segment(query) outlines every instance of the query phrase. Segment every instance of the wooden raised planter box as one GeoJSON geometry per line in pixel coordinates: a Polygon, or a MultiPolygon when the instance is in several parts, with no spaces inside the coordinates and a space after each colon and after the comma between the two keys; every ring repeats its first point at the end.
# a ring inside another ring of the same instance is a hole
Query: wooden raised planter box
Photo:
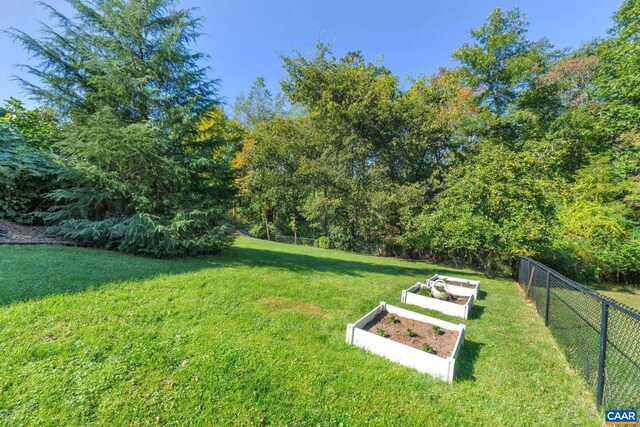
{"type": "Polygon", "coordinates": [[[468,319],[470,311],[473,306],[474,298],[473,294],[464,295],[459,293],[459,288],[447,285],[448,292],[455,297],[467,300],[462,303],[438,299],[438,298],[421,295],[417,293],[421,288],[428,286],[426,284],[418,282],[414,286],[402,291],[401,301],[404,303],[438,311],[445,314],[462,318],[468,319]]]}
{"type": "Polygon", "coordinates": [[[448,276],[440,275],[437,274],[427,280],[427,283],[440,279],[446,283],[448,288],[455,291],[457,295],[468,296],[473,294],[474,300],[478,300],[478,294],[480,290],[480,281],[470,280],[448,276]]]}
{"type": "Polygon", "coordinates": [[[434,377],[451,383],[453,380],[456,358],[464,342],[465,325],[452,323],[410,311],[381,302],[378,306],[353,324],[348,324],[346,331],[346,342],[357,346],[405,366],[413,368],[422,373],[427,373],[434,377]],[[415,336],[409,337],[406,332],[409,326],[414,330],[415,336]],[[441,335],[435,332],[436,326],[440,328],[441,335]],[[424,350],[426,343],[430,343],[429,350],[424,350]],[[389,333],[383,333],[385,329],[389,333]]]}

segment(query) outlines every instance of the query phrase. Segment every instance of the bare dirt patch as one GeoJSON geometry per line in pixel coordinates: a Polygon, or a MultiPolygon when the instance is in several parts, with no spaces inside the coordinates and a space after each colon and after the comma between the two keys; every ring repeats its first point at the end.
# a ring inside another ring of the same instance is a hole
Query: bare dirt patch
{"type": "Polygon", "coordinates": [[[42,226],[33,226],[17,224],[7,220],[0,220],[0,244],[69,244],[61,239],[45,236],[46,227],[42,226]]]}
{"type": "Polygon", "coordinates": [[[373,333],[378,333],[378,329],[383,330],[386,338],[422,350],[425,344],[429,345],[432,350],[432,354],[445,358],[453,354],[459,333],[458,331],[453,331],[442,328],[443,334],[439,336],[433,329],[433,325],[429,323],[425,323],[390,314],[386,312],[382,312],[371,321],[363,329],[373,333]],[[415,336],[411,336],[406,332],[410,328],[415,334],[415,336]],[[393,315],[398,321],[394,323],[391,319],[393,315]]]}

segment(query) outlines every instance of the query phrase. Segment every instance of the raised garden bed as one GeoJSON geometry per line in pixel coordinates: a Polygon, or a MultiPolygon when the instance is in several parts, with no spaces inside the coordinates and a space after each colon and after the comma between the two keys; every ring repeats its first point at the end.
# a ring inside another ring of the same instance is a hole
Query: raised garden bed
{"type": "Polygon", "coordinates": [[[461,295],[466,296],[473,295],[475,301],[478,299],[478,294],[480,290],[480,281],[463,279],[455,277],[440,275],[437,274],[427,280],[427,283],[431,283],[440,280],[445,282],[449,288],[456,292],[457,295],[461,295]]]}
{"type": "Polygon", "coordinates": [[[353,324],[347,324],[346,342],[362,348],[393,361],[451,383],[453,379],[456,358],[464,341],[465,325],[452,323],[410,311],[381,302],[378,306],[353,324]]]}
{"type": "Polygon", "coordinates": [[[465,295],[460,294],[457,287],[446,285],[441,287],[437,284],[427,282],[427,283],[418,282],[407,290],[403,290],[401,300],[404,303],[438,311],[444,314],[463,318],[467,319],[474,302],[474,298],[473,294],[465,295]]]}

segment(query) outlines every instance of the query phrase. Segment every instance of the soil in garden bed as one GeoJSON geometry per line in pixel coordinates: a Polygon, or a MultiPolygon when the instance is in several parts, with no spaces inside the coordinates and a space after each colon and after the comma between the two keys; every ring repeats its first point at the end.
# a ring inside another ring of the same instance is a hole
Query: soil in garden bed
{"type": "MultiPolygon", "coordinates": [[[[445,301],[460,305],[464,305],[468,303],[469,299],[469,297],[465,296],[461,296],[450,294],[449,295],[449,299],[441,301],[445,301]]],[[[430,296],[420,294],[419,291],[417,291],[413,293],[417,293],[418,295],[427,296],[428,298],[432,298],[437,299],[436,297],[430,296]]]]}
{"type": "Polygon", "coordinates": [[[445,281],[448,285],[449,284],[466,288],[472,289],[476,289],[477,287],[478,286],[474,284],[470,284],[465,282],[461,282],[453,280],[447,280],[445,281]]]}
{"type": "Polygon", "coordinates": [[[439,335],[434,332],[432,324],[409,319],[385,312],[381,312],[362,329],[378,335],[378,329],[384,330],[385,337],[420,350],[423,350],[425,344],[429,345],[432,349],[432,353],[440,357],[445,358],[453,354],[459,333],[458,331],[453,331],[442,328],[443,334],[439,335]],[[408,335],[407,329],[411,329],[416,335],[412,337],[408,335]],[[399,321],[395,323],[390,320],[392,316],[399,321]]]}

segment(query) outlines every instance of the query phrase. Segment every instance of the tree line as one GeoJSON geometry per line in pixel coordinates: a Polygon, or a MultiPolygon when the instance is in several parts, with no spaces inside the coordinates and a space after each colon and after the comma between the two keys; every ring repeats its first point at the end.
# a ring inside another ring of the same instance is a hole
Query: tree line
{"type": "Polygon", "coordinates": [[[218,252],[232,241],[232,223],[263,237],[286,235],[316,238],[321,246],[354,251],[367,242],[404,248],[402,255],[472,265],[492,274],[508,271],[519,255],[532,255],[577,279],[638,283],[640,271],[640,1],[626,0],[613,18],[608,35],[571,50],[557,50],[546,40],[528,40],[526,19],[520,9],[495,10],[480,27],[470,32],[470,40],[452,53],[457,66],[403,82],[379,61],[368,61],[358,50],[336,57],[330,45],[319,42],[311,54],[294,51],[281,57],[286,74],[277,93],[271,93],[262,77],[225,112],[207,68],[201,65],[205,56],[191,48],[204,28],[192,9],[180,9],[175,1],[67,0],[76,13],[70,18],[49,7],[53,24],[44,26],[38,38],[14,29],[9,33],[42,62],[26,68],[30,75],[22,84],[43,106],[29,111],[16,99],[7,101],[0,124],[1,216],[20,222],[41,222],[49,225],[49,232],[87,245],[155,256],[177,256],[218,252]]]}
{"type": "Polygon", "coordinates": [[[518,255],[532,255],[578,279],[629,282],[640,280],[640,79],[640,2],[628,0],[622,5],[606,38],[594,40],[572,50],[557,50],[545,39],[533,41],[527,38],[527,21],[519,9],[495,10],[481,26],[471,31],[470,41],[453,52],[457,66],[426,77],[418,77],[403,85],[399,78],[378,62],[367,61],[359,51],[335,57],[330,46],[319,42],[312,54],[293,53],[281,57],[287,75],[278,94],[270,93],[262,78],[258,78],[248,95],[240,97],[234,105],[234,117],[248,129],[235,163],[240,172],[236,219],[261,236],[290,235],[320,238],[322,245],[352,251],[368,241],[404,247],[404,254],[473,265],[488,272],[508,271],[518,255]]]}

